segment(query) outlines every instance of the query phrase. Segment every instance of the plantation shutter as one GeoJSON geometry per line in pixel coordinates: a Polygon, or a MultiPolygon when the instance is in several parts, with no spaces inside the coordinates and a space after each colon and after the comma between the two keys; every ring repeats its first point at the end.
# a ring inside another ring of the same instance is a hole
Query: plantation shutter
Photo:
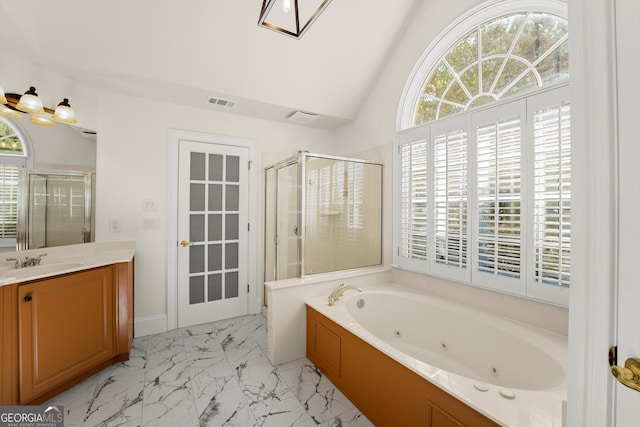
{"type": "Polygon", "coordinates": [[[571,159],[570,106],[566,104],[536,111],[533,116],[534,126],[534,213],[533,217],[534,237],[534,282],[564,287],[569,287],[570,278],[571,222],[571,159]]]}
{"type": "Polygon", "coordinates": [[[348,232],[346,219],[348,216],[348,211],[349,207],[347,201],[343,196],[347,182],[345,167],[345,162],[334,161],[328,169],[330,170],[330,204],[324,209],[323,213],[327,220],[332,233],[332,240],[344,241],[348,239],[347,232],[348,232]]]}
{"type": "Polygon", "coordinates": [[[360,242],[365,237],[361,234],[364,228],[364,212],[363,208],[365,196],[364,191],[364,164],[351,162],[347,166],[345,173],[346,180],[342,195],[346,202],[348,207],[347,225],[348,229],[346,233],[348,240],[360,242]]]}
{"type": "Polygon", "coordinates": [[[477,170],[476,174],[477,208],[477,268],[479,272],[491,274],[495,280],[497,276],[520,278],[521,270],[521,221],[522,217],[521,206],[521,157],[522,121],[519,115],[511,118],[495,120],[477,127],[477,170]]]}
{"type": "Polygon", "coordinates": [[[428,217],[427,206],[428,174],[427,161],[427,138],[419,138],[403,144],[399,148],[399,153],[401,166],[400,179],[400,218],[398,246],[398,254],[399,258],[423,260],[427,260],[427,221],[428,217]]]}
{"type": "Polygon", "coordinates": [[[1,246],[15,246],[17,234],[18,204],[19,168],[14,166],[4,164],[0,164],[0,238],[1,246]]]}
{"type": "Polygon", "coordinates": [[[434,145],[434,197],[434,226],[435,248],[435,262],[455,267],[466,268],[467,264],[467,132],[463,130],[456,130],[433,137],[434,145]]]}

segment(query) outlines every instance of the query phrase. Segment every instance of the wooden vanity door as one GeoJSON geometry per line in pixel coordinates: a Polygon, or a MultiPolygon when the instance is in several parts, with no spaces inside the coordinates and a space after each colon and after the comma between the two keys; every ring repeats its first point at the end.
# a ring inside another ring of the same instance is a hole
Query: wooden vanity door
{"type": "Polygon", "coordinates": [[[26,402],[54,388],[59,384],[115,356],[114,309],[114,292],[112,267],[108,266],[38,281],[19,286],[18,294],[19,302],[19,325],[20,349],[19,362],[21,366],[20,391],[20,402],[26,402]]]}

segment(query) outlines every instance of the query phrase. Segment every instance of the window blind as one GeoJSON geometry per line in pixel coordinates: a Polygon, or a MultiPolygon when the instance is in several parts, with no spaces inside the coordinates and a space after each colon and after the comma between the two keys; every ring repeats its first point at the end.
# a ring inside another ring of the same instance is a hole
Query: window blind
{"type": "Polygon", "coordinates": [[[463,268],[467,268],[467,132],[462,129],[433,137],[434,145],[434,226],[435,248],[435,262],[463,268]]]}
{"type": "Polygon", "coordinates": [[[521,266],[521,246],[520,242],[521,220],[521,125],[519,117],[481,125],[477,129],[477,246],[478,271],[486,273],[516,278],[520,278],[521,266]]]}
{"type": "Polygon", "coordinates": [[[534,280],[539,283],[565,287],[569,287],[570,277],[571,239],[571,159],[570,106],[566,104],[536,111],[534,115],[534,256],[534,280]]]}
{"type": "Polygon", "coordinates": [[[400,210],[400,231],[398,251],[399,257],[423,260],[427,260],[427,222],[428,218],[427,207],[428,174],[427,161],[427,139],[418,139],[402,145],[399,151],[401,165],[400,188],[401,203],[400,210]]]}
{"type": "Polygon", "coordinates": [[[363,234],[364,224],[364,210],[363,210],[365,194],[364,193],[364,164],[360,163],[348,162],[345,174],[345,186],[343,190],[343,197],[346,199],[348,216],[347,217],[347,225],[348,229],[346,235],[349,241],[361,242],[364,238],[363,234]]]}
{"type": "Polygon", "coordinates": [[[17,167],[4,164],[0,164],[0,239],[16,239],[17,235],[18,201],[19,173],[19,168],[17,167]]]}

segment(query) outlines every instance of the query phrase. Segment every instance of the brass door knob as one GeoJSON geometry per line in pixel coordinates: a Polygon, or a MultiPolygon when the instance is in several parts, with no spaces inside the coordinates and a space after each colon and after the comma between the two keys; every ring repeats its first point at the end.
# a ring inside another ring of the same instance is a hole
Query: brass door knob
{"type": "Polygon", "coordinates": [[[194,244],[191,242],[189,242],[185,240],[182,240],[180,243],[181,246],[184,247],[192,246],[194,244]]]}
{"type": "Polygon", "coordinates": [[[612,373],[617,380],[624,385],[637,391],[640,391],[640,359],[636,358],[629,358],[625,361],[625,365],[626,366],[622,367],[615,365],[611,368],[612,373]]]}

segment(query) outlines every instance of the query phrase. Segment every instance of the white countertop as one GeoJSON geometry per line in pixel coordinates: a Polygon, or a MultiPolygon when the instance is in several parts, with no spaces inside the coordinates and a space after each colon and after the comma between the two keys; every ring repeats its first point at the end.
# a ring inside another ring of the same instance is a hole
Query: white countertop
{"type": "Polygon", "coordinates": [[[56,247],[2,253],[0,260],[0,286],[18,283],[102,266],[131,261],[135,253],[135,241],[115,241],[113,242],[97,242],[56,247]],[[25,257],[36,257],[43,254],[47,256],[42,256],[40,265],[15,269],[15,261],[6,261],[7,258],[25,259],[25,257]]]}

